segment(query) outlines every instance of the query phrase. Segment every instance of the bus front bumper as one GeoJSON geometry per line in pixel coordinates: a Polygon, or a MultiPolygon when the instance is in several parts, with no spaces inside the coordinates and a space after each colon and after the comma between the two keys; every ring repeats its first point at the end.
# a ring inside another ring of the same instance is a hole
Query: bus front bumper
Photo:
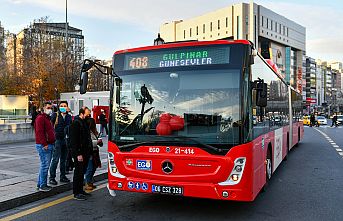
{"type": "Polygon", "coordinates": [[[172,195],[176,195],[188,197],[207,198],[221,200],[248,201],[253,201],[254,199],[252,192],[247,189],[237,188],[234,186],[223,186],[218,184],[208,183],[172,182],[138,179],[136,178],[125,178],[123,179],[109,179],[108,184],[108,189],[111,196],[116,196],[114,190],[142,193],[159,194],[172,195]],[[173,193],[173,191],[167,193],[157,192],[156,193],[156,189],[161,190],[162,187],[168,190],[172,189],[176,189],[177,191],[173,193]]]}

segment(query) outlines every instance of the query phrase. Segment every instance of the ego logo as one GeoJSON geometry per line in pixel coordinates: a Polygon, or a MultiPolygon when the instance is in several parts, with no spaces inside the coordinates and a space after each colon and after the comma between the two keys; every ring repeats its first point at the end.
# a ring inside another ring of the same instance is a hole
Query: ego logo
{"type": "Polygon", "coordinates": [[[139,170],[146,170],[151,171],[152,169],[152,161],[150,160],[137,160],[136,163],[136,169],[139,170]]]}

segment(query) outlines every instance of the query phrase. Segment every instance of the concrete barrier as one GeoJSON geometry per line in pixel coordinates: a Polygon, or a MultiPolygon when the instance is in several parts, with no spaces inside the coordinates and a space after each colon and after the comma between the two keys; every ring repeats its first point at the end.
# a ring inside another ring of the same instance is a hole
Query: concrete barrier
{"type": "Polygon", "coordinates": [[[35,137],[34,136],[34,130],[30,123],[19,123],[17,124],[0,124],[0,144],[13,143],[17,142],[30,141],[34,141],[35,137]]]}

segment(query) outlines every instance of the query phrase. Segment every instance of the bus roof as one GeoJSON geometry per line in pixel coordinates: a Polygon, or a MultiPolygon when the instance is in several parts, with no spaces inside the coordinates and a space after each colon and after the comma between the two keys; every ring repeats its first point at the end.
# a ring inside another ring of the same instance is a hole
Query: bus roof
{"type": "Polygon", "coordinates": [[[149,46],[134,48],[116,51],[113,55],[125,53],[142,51],[153,50],[168,48],[175,48],[179,47],[196,46],[212,45],[227,44],[245,44],[247,45],[252,44],[247,40],[217,40],[213,41],[196,41],[182,42],[170,43],[159,45],[153,46],[149,46]]]}

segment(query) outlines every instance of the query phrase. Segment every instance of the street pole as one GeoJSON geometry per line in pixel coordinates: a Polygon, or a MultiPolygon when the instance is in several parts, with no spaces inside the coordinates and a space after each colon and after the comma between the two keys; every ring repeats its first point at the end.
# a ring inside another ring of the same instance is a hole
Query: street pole
{"type": "Polygon", "coordinates": [[[65,13],[66,11],[65,19],[66,17],[65,26],[65,36],[66,34],[65,41],[65,54],[64,71],[64,87],[68,86],[67,85],[67,62],[68,46],[68,22],[67,11],[68,13],[67,6],[67,0],[66,1],[65,6],[66,4],[65,13]]]}

